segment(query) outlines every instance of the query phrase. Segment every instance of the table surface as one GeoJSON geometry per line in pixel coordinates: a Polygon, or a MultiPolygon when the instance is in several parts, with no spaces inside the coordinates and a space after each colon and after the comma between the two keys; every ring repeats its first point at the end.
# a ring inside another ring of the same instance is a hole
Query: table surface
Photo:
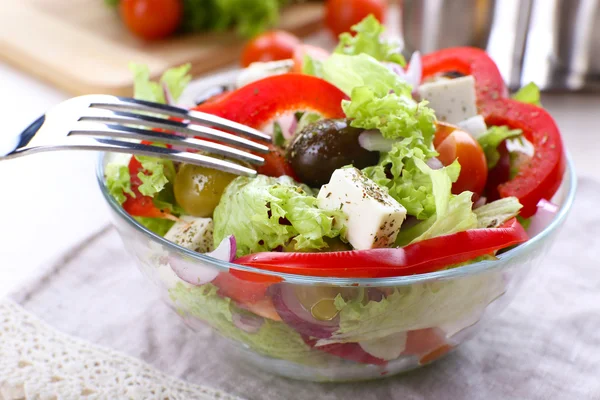
{"type": "MultiPolygon", "coordinates": [[[[108,212],[98,189],[94,174],[96,154],[87,152],[64,152],[42,154],[0,163],[0,178],[4,189],[0,201],[4,229],[0,229],[0,297],[37,274],[42,266],[58,262],[66,250],[83,241],[109,222],[108,212]]],[[[566,145],[575,160],[578,176],[596,176],[594,159],[600,149],[597,132],[600,121],[600,96],[577,94],[554,94],[542,96],[544,105],[555,117],[563,133],[566,145]]],[[[32,121],[55,104],[67,98],[68,94],[59,91],[0,62],[0,79],[2,90],[0,105],[4,134],[19,132],[32,121]]]]}

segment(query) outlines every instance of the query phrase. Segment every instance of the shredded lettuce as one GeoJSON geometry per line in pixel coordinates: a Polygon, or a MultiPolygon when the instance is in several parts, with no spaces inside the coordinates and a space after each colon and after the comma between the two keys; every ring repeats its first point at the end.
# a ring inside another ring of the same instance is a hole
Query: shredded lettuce
{"type": "Polygon", "coordinates": [[[350,29],[356,34],[344,33],[339,36],[339,43],[335,50],[336,53],[351,55],[367,54],[379,61],[396,63],[403,66],[407,63],[401,53],[401,47],[400,43],[394,43],[381,37],[386,28],[371,14],[350,29]]]}
{"type": "Polygon", "coordinates": [[[238,177],[229,184],[213,214],[214,226],[214,240],[217,245],[225,237],[232,234],[237,238],[237,256],[272,250],[280,246],[287,246],[292,240],[296,249],[300,251],[321,249],[327,247],[324,237],[332,238],[340,235],[345,217],[342,211],[334,211],[322,210],[317,207],[317,199],[305,191],[301,186],[266,176],[259,175],[255,178],[238,177]]]}
{"type": "Polygon", "coordinates": [[[211,284],[188,288],[179,282],[169,293],[179,312],[185,318],[196,318],[211,326],[224,336],[230,339],[238,341],[248,346],[253,350],[266,356],[303,363],[314,363],[319,361],[323,358],[319,353],[312,351],[299,334],[284,323],[265,319],[264,323],[256,333],[248,333],[233,324],[233,313],[243,314],[245,311],[239,308],[228,298],[219,296],[217,287],[211,284]]]}
{"type": "Polygon", "coordinates": [[[163,85],[167,87],[173,99],[177,100],[191,80],[191,76],[189,73],[191,68],[191,64],[187,64],[172,68],[164,72],[158,83],[150,80],[150,71],[147,65],[131,63],[128,66],[134,75],[134,96],[136,99],[150,101],[165,104],[166,102],[163,85]]]}
{"type": "Polygon", "coordinates": [[[500,159],[500,154],[497,147],[506,139],[517,137],[521,135],[522,131],[519,129],[510,130],[508,126],[490,126],[484,135],[478,137],[478,141],[482,148],[485,154],[488,166],[488,169],[494,168],[500,159]]]}
{"type": "Polygon", "coordinates": [[[135,198],[135,193],[131,190],[130,174],[127,166],[114,163],[106,165],[105,176],[106,186],[109,192],[121,205],[126,201],[126,193],[135,198]]]}
{"type": "Polygon", "coordinates": [[[322,78],[324,74],[323,69],[323,62],[315,59],[308,55],[305,55],[302,68],[302,74],[310,75],[322,78]]]}
{"type": "Polygon", "coordinates": [[[524,86],[517,91],[512,97],[516,100],[524,103],[533,104],[537,106],[542,107],[540,96],[540,91],[538,86],[535,83],[531,82],[524,86]]]}
{"type": "Polygon", "coordinates": [[[505,222],[514,217],[517,216],[522,207],[519,201],[516,197],[507,197],[486,204],[474,210],[475,215],[477,216],[479,228],[495,228],[500,226],[505,222]]]}
{"type": "Polygon", "coordinates": [[[503,294],[505,290],[501,272],[491,270],[491,272],[453,280],[427,283],[395,288],[393,293],[378,301],[365,302],[364,295],[347,302],[339,294],[333,302],[339,311],[340,328],[331,338],[317,344],[326,344],[326,342],[358,342],[383,338],[396,333],[439,326],[454,324],[458,321],[465,321],[465,326],[454,327],[455,332],[470,325],[472,321],[466,322],[474,316],[479,316],[487,305],[503,294]]]}

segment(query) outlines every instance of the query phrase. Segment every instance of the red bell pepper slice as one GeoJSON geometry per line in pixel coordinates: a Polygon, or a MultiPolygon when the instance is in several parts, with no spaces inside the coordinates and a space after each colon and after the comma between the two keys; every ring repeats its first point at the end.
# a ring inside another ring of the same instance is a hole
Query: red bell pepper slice
{"type": "Polygon", "coordinates": [[[175,217],[171,214],[154,206],[153,197],[142,195],[139,191],[139,187],[142,183],[141,179],[137,176],[139,172],[144,172],[142,165],[136,157],[132,155],[128,166],[130,175],[131,187],[132,192],[136,195],[134,197],[126,193],[126,201],[121,205],[130,215],[140,217],[174,219],[175,217]]]}
{"type": "Polygon", "coordinates": [[[199,105],[194,110],[216,115],[258,129],[263,128],[283,113],[297,111],[312,111],[320,114],[326,118],[344,118],[345,115],[341,107],[342,100],[347,99],[346,95],[335,86],[317,77],[291,73],[273,76],[251,83],[210,102],[199,105]]]}
{"type": "MultiPolygon", "coordinates": [[[[400,248],[381,248],[377,249],[340,252],[304,253],[266,252],[248,255],[237,259],[235,263],[271,271],[294,274],[328,277],[373,278],[410,275],[428,273],[450,265],[464,262],[528,240],[527,233],[514,217],[498,228],[473,229],[448,235],[440,236],[419,242],[400,248]]],[[[245,272],[238,277],[242,279],[260,279],[259,275],[245,272]]],[[[231,269],[230,273],[235,276],[238,271],[231,269]]]]}
{"type": "Polygon", "coordinates": [[[423,79],[440,73],[454,71],[473,76],[476,82],[477,100],[479,111],[484,117],[488,125],[506,125],[514,129],[521,129],[524,135],[535,147],[535,155],[531,161],[521,166],[517,175],[514,179],[500,184],[497,189],[501,197],[516,196],[523,206],[521,215],[528,218],[536,212],[536,204],[543,198],[550,200],[560,185],[566,165],[566,158],[559,130],[553,118],[544,110],[536,106],[519,102],[508,98],[508,91],[495,63],[483,50],[473,48],[463,47],[442,50],[423,56],[423,79]]]}

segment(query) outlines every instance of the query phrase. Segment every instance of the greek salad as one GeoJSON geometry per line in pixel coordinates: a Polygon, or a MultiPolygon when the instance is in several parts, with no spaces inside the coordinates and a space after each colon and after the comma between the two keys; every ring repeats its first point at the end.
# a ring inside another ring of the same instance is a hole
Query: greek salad
{"type": "MultiPolygon", "coordinates": [[[[497,257],[499,252],[524,242],[536,232],[527,229],[532,217],[557,212],[550,200],[560,185],[566,163],[561,137],[554,121],[541,106],[538,88],[531,83],[510,97],[495,64],[481,49],[454,47],[423,56],[415,52],[406,63],[398,43],[382,38],[384,28],[371,15],[340,37],[339,45],[332,53],[302,44],[293,59],[253,64],[240,72],[235,87],[206,96],[193,109],[220,116],[268,132],[272,137],[271,149],[256,177],[241,177],[203,167],[139,156],[106,165],[106,187],[123,209],[149,230],[185,248],[223,260],[267,271],[320,277],[371,278],[421,274],[497,257]]],[[[503,291],[488,277],[446,283],[434,289],[420,285],[426,296],[418,290],[317,287],[289,287],[277,277],[233,269],[206,277],[192,266],[170,266],[180,280],[171,285],[169,294],[184,314],[206,321],[224,335],[240,341],[264,355],[302,363],[308,348],[363,364],[385,364],[419,341],[410,335],[417,327],[421,336],[439,337],[438,328],[457,313],[470,314],[460,294],[467,292],[486,305],[503,291]],[[431,308],[428,295],[444,307],[431,308]]],[[[134,64],[136,98],[166,103],[176,101],[190,81],[188,65],[167,71],[158,83],[150,80],[147,67],[134,64]]]]}

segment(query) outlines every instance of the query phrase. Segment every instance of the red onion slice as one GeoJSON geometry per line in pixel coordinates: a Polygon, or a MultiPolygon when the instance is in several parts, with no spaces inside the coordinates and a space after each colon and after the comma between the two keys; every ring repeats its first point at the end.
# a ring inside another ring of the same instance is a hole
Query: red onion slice
{"type": "Polygon", "coordinates": [[[559,210],[558,206],[545,199],[541,199],[537,205],[537,211],[535,215],[531,219],[531,223],[527,230],[528,235],[531,237],[535,236],[544,230],[554,219],[559,210]]]}
{"type": "Polygon", "coordinates": [[[411,56],[408,67],[405,71],[400,65],[395,63],[385,62],[384,64],[388,69],[396,74],[404,81],[411,85],[414,91],[420,85],[422,78],[422,62],[420,52],[416,51],[411,56]]]}
{"type": "MultiPolygon", "coordinates": [[[[219,273],[218,269],[211,266],[206,265],[194,260],[190,260],[177,256],[169,258],[169,264],[177,276],[184,281],[190,284],[198,286],[211,282],[216,278],[219,273]]],[[[222,261],[232,262],[235,258],[237,247],[235,237],[232,234],[221,241],[218,247],[211,252],[204,254],[222,261]]]]}
{"type": "Polygon", "coordinates": [[[426,163],[431,169],[436,170],[441,169],[444,167],[442,163],[439,159],[435,157],[432,157],[426,161],[426,163]]]}
{"type": "Polygon", "coordinates": [[[232,320],[235,326],[244,331],[248,333],[254,333],[258,332],[264,323],[264,318],[254,315],[244,315],[237,312],[232,312],[232,320]]]}
{"type": "Polygon", "coordinates": [[[294,291],[294,285],[279,284],[271,286],[269,289],[271,293],[273,303],[277,312],[284,322],[302,335],[318,338],[328,338],[339,329],[339,315],[331,320],[327,321],[316,320],[310,312],[305,309],[298,299],[294,291]]]}
{"type": "Polygon", "coordinates": [[[164,82],[162,82],[162,88],[166,104],[169,105],[176,105],[175,99],[173,97],[170,90],[169,91],[168,85],[164,82]]]}

